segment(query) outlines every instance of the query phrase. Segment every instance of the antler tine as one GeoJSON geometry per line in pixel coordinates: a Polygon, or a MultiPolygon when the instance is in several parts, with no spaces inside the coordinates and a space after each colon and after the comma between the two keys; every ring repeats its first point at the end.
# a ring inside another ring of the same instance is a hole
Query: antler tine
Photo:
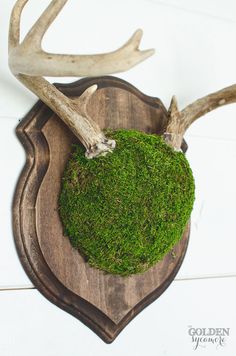
{"type": "Polygon", "coordinates": [[[27,45],[33,46],[40,50],[42,40],[45,33],[67,2],[69,0],[53,0],[45,10],[36,22],[29,31],[25,38],[23,42],[26,46],[27,45]]]}
{"type": "Polygon", "coordinates": [[[166,130],[165,136],[167,142],[177,150],[180,148],[184,134],[194,121],[211,111],[228,104],[235,103],[236,101],[236,84],[230,86],[208,95],[197,100],[189,105],[181,111],[178,110],[176,99],[175,99],[173,107],[173,98],[170,105],[169,114],[169,121],[166,130]]]}
{"type": "Polygon", "coordinates": [[[231,104],[236,102],[236,84],[230,86],[208,95],[204,97],[197,100],[182,110],[181,113],[182,121],[184,122],[185,130],[196,120],[207,113],[224,105],[231,104]]]}
{"type": "Polygon", "coordinates": [[[41,48],[41,41],[44,34],[55,16],[53,13],[54,5],[58,14],[59,11],[58,0],[54,0],[52,4],[47,9],[28,34],[22,44],[9,60],[10,67],[14,73],[20,73],[33,76],[78,76],[78,77],[103,75],[121,72],[125,71],[142,62],[154,54],[154,49],[142,50],[138,49],[142,36],[142,30],[137,30],[131,38],[121,47],[115,51],[101,54],[91,55],[77,55],[57,54],[45,52],[41,48]],[[43,30],[40,28],[43,23],[43,30]],[[39,27],[40,31],[38,32],[39,27]]]}
{"type": "MultiPolygon", "coordinates": [[[[34,76],[77,76],[81,77],[86,76],[97,76],[125,71],[148,58],[155,53],[153,49],[141,51],[138,49],[142,36],[142,30],[137,30],[127,43],[117,50],[109,53],[93,55],[73,55],[48,53],[42,50],[41,45],[42,39],[45,33],[51,24],[68,0],[52,0],[52,1],[28,33],[20,46],[19,44],[19,30],[12,40],[9,35],[9,47],[12,47],[12,43],[18,46],[14,52],[9,57],[9,64],[11,69],[15,74],[19,73],[34,76]]],[[[11,22],[13,27],[14,23],[13,18],[18,22],[17,26],[19,29],[19,20],[21,11],[28,0],[18,0],[14,9],[11,22]]],[[[16,31],[11,30],[11,33],[16,31]]]]}
{"type": "Polygon", "coordinates": [[[14,48],[18,46],[20,41],[20,26],[21,14],[24,8],[24,7],[28,1],[29,0],[18,0],[15,5],[12,11],[10,21],[11,27],[10,25],[9,32],[9,37],[8,41],[9,45],[9,52],[14,48]]]}

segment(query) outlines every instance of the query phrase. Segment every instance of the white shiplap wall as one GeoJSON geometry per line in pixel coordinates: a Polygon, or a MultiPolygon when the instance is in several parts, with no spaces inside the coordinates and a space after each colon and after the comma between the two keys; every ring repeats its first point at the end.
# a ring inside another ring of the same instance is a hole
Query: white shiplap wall
{"type": "MultiPolygon", "coordinates": [[[[14,134],[14,130],[20,118],[24,116],[36,100],[34,96],[21,86],[11,75],[7,67],[7,37],[9,16],[14,0],[3,0],[1,8],[0,69],[0,152],[1,164],[0,187],[0,356],[57,355],[119,356],[164,355],[236,355],[236,319],[235,308],[236,286],[236,210],[235,206],[236,196],[236,104],[222,108],[207,115],[194,124],[186,136],[189,145],[188,158],[193,169],[197,188],[195,205],[192,217],[192,233],[186,258],[176,280],[160,298],[144,311],[126,328],[112,345],[106,345],[80,322],[52,305],[33,289],[18,260],[15,250],[11,226],[11,207],[14,188],[25,159],[24,151],[14,134]],[[196,327],[231,327],[226,347],[217,348],[211,344],[194,352],[188,332],[188,325],[196,327]]],[[[234,45],[236,34],[236,3],[232,0],[221,1],[203,0],[197,2],[193,0],[122,0],[118,2],[87,0],[70,0],[45,37],[44,45],[46,49],[61,52],[80,53],[106,51],[117,48],[138,26],[144,29],[143,48],[155,47],[158,53],[146,62],[119,76],[129,81],[147,94],[160,97],[167,106],[173,93],[177,95],[181,108],[201,96],[236,82],[236,50],[234,45]]],[[[50,2],[31,0],[23,14],[23,34],[40,12],[50,2]]]]}

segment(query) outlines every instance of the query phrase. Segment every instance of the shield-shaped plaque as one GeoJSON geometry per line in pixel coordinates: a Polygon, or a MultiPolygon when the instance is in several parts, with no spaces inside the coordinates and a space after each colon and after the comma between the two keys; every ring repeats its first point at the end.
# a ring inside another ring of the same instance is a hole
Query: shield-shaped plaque
{"type": "MultiPolygon", "coordinates": [[[[56,305],[79,319],[96,333],[107,343],[112,342],[124,327],[142,310],[161,295],[174,278],[181,265],[186,251],[189,234],[189,224],[187,227],[180,242],[159,262],[145,273],[124,277],[110,274],[89,266],[80,253],[72,247],[67,237],[63,235],[63,229],[58,212],[58,199],[61,187],[61,178],[66,164],[71,152],[73,143],[78,143],[78,140],[68,128],[46,105],[39,101],[17,127],[17,134],[26,151],[27,161],[17,185],[13,207],[13,226],[16,245],[20,259],[25,270],[35,287],[49,300],[56,305]]],[[[71,84],[56,84],[57,88],[66,95],[74,98],[78,97],[89,87],[94,84],[98,84],[98,89],[91,98],[88,107],[88,112],[102,129],[107,128],[120,128],[141,130],[150,133],[163,134],[168,118],[167,111],[159,99],[147,96],[125,81],[112,77],[102,77],[81,80],[71,84]]],[[[186,143],[182,148],[186,151],[186,143]]]]}

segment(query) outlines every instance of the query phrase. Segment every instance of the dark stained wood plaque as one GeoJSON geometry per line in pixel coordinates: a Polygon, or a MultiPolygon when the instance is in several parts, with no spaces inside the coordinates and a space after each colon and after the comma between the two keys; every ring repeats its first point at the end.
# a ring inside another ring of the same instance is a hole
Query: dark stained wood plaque
{"type": "MultiPolygon", "coordinates": [[[[123,328],[143,309],[161,295],[174,278],[182,263],[186,251],[190,229],[188,225],[181,240],[170,253],[152,268],[143,274],[126,277],[115,276],[91,267],[86,263],[78,251],[72,248],[68,238],[63,235],[63,230],[58,212],[58,198],[60,191],[62,174],[71,152],[73,143],[78,143],[77,139],[58,117],[44,104],[40,100],[17,127],[17,134],[26,151],[27,162],[19,179],[15,194],[13,206],[13,227],[16,246],[23,267],[37,289],[50,301],[79,319],[95,332],[107,343],[112,342],[123,328]]],[[[98,84],[98,90],[90,100],[88,112],[98,122],[101,128],[121,128],[142,130],[146,132],[162,134],[168,120],[167,111],[159,99],[146,96],[125,81],[112,77],[101,77],[83,79],[71,84],[56,84],[57,88],[61,90],[65,95],[76,98],[87,88],[93,84],[98,84]]]]}

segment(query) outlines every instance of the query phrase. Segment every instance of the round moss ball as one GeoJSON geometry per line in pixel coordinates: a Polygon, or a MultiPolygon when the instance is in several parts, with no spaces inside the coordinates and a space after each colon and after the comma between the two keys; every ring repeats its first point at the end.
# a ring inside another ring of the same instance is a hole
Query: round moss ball
{"type": "Polygon", "coordinates": [[[165,256],[181,238],[191,213],[194,200],[194,179],[188,162],[183,153],[175,151],[165,143],[162,137],[156,135],[130,130],[118,130],[116,131],[107,131],[106,136],[116,140],[116,147],[112,153],[92,159],[86,159],[83,147],[76,145],[64,173],[59,203],[59,209],[65,233],[69,238],[72,245],[82,253],[90,265],[113,274],[126,275],[144,272],[165,256]]]}

